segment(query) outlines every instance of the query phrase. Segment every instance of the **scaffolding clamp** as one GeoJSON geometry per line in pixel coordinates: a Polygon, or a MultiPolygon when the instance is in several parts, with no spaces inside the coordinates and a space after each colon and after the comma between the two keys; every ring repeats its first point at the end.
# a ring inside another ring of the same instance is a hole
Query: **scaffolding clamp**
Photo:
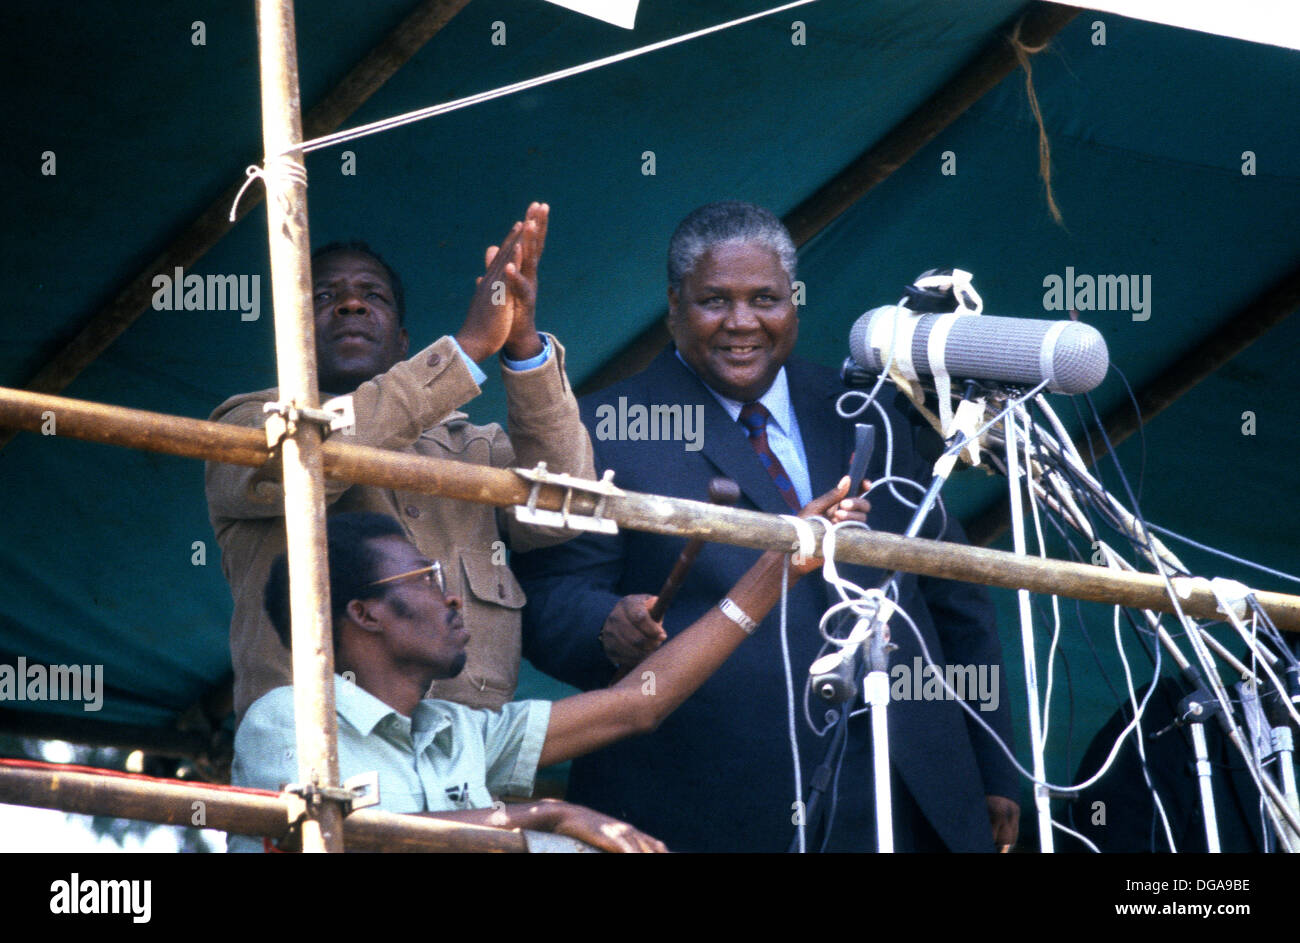
{"type": "Polygon", "coordinates": [[[341,430],[346,436],[355,433],[355,417],[352,396],[346,395],[330,399],[319,409],[300,407],[291,403],[276,401],[265,403],[263,408],[266,415],[265,424],[268,447],[275,450],[286,436],[295,434],[297,425],[302,422],[315,422],[321,426],[323,439],[332,431],[341,430]]]}
{"type": "Polygon", "coordinates": [[[307,817],[309,810],[318,807],[323,800],[333,800],[341,803],[344,817],[357,810],[380,804],[378,771],[369,771],[350,778],[339,787],[321,787],[314,783],[286,785],[283,791],[288,799],[288,818],[291,826],[297,826],[307,817]]]}
{"type": "Polygon", "coordinates": [[[613,484],[613,469],[608,469],[600,481],[579,478],[563,473],[548,472],[545,462],[540,462],[534,469],[514,469],[515,473],[533,483],[526,505],[518,505],[513,508],[517,520],[522,523],[580,531],[587,531],[613,535],[618,533],[617,522],[603,516],[608,497],[625,494],[613,484]],[[536,508],[542,485],[551,485],[564,488],[565,492],[561,511],[554,511],[536,508]],[[591,515],[576,513],[571,510],[572,500],[575,491],[597,495],[595,507],[591,515]]]}

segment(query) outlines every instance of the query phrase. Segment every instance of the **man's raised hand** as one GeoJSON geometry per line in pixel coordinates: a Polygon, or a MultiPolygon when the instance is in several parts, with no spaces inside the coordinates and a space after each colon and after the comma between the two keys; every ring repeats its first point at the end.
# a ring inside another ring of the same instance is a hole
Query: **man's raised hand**
{"type": "Polygon", "coordinates": [[[538,265],[544,248],[549,216],[548,204],[531,203],[528,209],[519,240],[516,260],[507,265],[505,271],[509,302],[512,307],[512,326],[504,347],[505,355],[515,361],[527,360],[542,352],[543,345],[535,326],[538,265]]]}
{"type": "Polygon", "coordinates": [[[485,253],[485,273],[476,280],[477,287],[464,324],[455,338],[471,360],[481,361],[504,348],[506,356],[516,360],[528,359],[543,351],[542,342],[535,329],[535,307],[537,288],[537,269],[545,239],[549,208],[544,204],[532,203],[524,221],[515,223],[500,246],[489,246],[485,253]]]}

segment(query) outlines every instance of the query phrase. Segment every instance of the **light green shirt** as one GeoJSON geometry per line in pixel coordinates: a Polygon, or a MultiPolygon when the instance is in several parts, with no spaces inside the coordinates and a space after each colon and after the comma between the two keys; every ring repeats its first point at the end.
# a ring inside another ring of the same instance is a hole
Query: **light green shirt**
{"type": "MultiPolygon", "coordinates": [[[[471,708],[451,702],[427,699],[420,702],[408,718],[350,681],[335,676],[340,778],[344,780],[374,770],[379,776],[380,809],[397,813],[486,808],[493,804],[493,796],[531,794],[550,715],[550,702],[533,700],[506,703],[500,712],[471,708]]],[[[291,686],[271,690],[251,705],[236,733],[232,785],[278,791],[287,783],[299,781],[291,686]]],[[[227,843],[230,851],[261,850],[261,840],[231,835],[227,843]]]]}

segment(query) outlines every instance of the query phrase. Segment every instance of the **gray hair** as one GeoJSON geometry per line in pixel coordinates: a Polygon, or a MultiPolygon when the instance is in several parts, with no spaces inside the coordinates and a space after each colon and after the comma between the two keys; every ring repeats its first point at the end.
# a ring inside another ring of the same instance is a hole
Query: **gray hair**
{"type": "Polygon", "coordinates": [[[716,245],[736,242],[760,245],[771,250],[777,257],[792,284],[796,275],[796,250],[790,235],[783,223],[769,211],[752,203],[734,201],[709,203],[694,210],[679,224],[670,241],[668,256],[668,283],[674,291],[679,291],[682,279],[693,270],[703,255],[716,245]]]}

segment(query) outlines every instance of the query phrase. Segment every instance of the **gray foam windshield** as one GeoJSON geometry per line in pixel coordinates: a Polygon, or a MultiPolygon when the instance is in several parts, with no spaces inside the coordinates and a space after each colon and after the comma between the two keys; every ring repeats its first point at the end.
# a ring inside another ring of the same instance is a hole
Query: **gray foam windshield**
{"type": "MultiPolygon", "coordinates": [[[[958,317],[953,323],[944,346],[944,363],[950,376],[1033,386],[1047,378],[1049,391],[1071,394],[1089,392],[1101,383],[1109,367],[1108,346],[1098,330],[1084,323],[987,316],[958,317]]],[[[876,350],[867,343],[875,317],[893,317],[893,306],[869,312],[859,319],[850,334],[850,354],[864,368],[878,372],[884,365],[876,350]]],[[[918,320],[911,344],[912,360],[919,374],[933,376],[928,349],[929,336],[940,315],[922,315],[918,320]]],[[[909,311],[902,316],[916,318],[909,311]]]]}

